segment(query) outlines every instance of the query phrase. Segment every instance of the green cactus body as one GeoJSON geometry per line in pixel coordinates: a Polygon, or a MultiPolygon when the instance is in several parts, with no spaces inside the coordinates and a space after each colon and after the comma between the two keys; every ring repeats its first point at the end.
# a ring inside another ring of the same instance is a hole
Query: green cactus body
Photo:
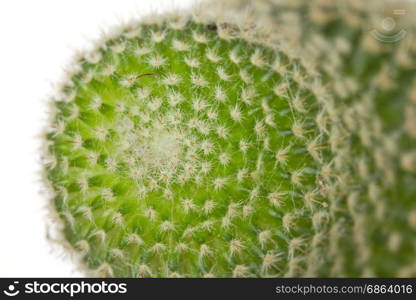
{"type": "Polygon", "coordinates": [[[69,244],[81,254],[84,265],[96,275],[128,277],[200,277],[301,276],[308,268],[317,269],[322,263],[322,245],[328,219],[325,181],[328,176],[325,117],[321,110],[323,89],[319,82],[312,80],[300,62],[287,56],[286,52],[270,49],[264,36],[254,35],[251,30],[224,23],[199,22],[183,17],[174,17],[130,26],[102,43],[94,51],[78,59],[79,68],[69,78],[55,102],[56,111],[52,131],[48,134],[50,161],[47,167],[47,176],[56,194],[52,201],[64,224],[64,235],[69,244]]]}
{"type": "Polygon", "coordinates": [[[414,38],[416,23],[409,18],[414,16],[415,4],[405,1],[327,1],[285,1],[277,0],[251,1],[238,0],[227,2],[228,9],[243,12],[249,4],[254,14],[254,19],[279,29],[274,32],[275,47],[299,49],[297,55],[303,60],[310,62],[310,67],[323,74],[324,82],[333,96],[333,100],[326,102],[325,108],[329,117],[329,141],[332,153],[331,173],[337,178],[331,185],[333,189],[329,197],[331,223],[328,235],[328,251],[323,251],[329,262],[321,271],[331,276],[416,276],[416,265],[414,259],[416,252],[415,236],[416,232],[416,142],[416,105],[415,79],[416,75],[416,42],[414,38]],[[373,35],[375,29],[384,34],[380,27],[387,16],[397,21],[397,31],[383,32],[388,37],[397,37],[401,30],[405,30],[406,35],[390,44],[373,35]],[[394,9],[406,10],[406,15],[394,15],[394,9]]]}

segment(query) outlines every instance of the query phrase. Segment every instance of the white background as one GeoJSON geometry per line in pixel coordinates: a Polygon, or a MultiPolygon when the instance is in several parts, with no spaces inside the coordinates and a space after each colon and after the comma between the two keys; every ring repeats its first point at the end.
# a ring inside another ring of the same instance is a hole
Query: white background
{"type": "Polygon", "coordinates": [[[45,211],[46,199],[40,192],[42,185],[39,179],[39,149],[41,142],[38,136],[41,131],[46,118],[46,99],[53,89],[52,84],[62,76],[64,67],[76,49],[82,49],[90,45],[89,41],[99,37],[101,30],[125,20],[154,11],[160,11],[189,6],[193,0],[38,0],[0,0],[0,7],[0,277],[58,277],[81,276],[68,259],[62,258],[56,251],[52,251],[51,245],[46,239],[45,211]]]}

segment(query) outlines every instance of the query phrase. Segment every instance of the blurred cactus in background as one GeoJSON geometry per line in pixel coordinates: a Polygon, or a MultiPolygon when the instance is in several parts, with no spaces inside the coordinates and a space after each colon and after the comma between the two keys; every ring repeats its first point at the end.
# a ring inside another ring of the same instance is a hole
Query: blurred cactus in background
{"type": "Polygon", "coordinates": [[[227,1],[228,9],[241,14],[249,9],[260,26],[271,28],[276,49],[291,49],[294,56],[309,63],[312,69],[321,74],[332,99],[327,102],[326,110],[330,118],[329,145],[333,156],[331,173],[334,177],[329,195],[330,204],[331,226],[328,237],[328,267],[322,275],[331,276],[415,276],[416,234],[416,176],[416,117],[415,110],[416,74],[415,3],[408,1],[332,1],[328,0],[306,1],[300,0],[292,1],[278,0],[242,1],[227,1]]]}
{"type": "Polygon", "coordinates": [[[402,276],[416,276],[416,57],[415,21],[411,19],[414,4],[376,1],[231,0],[224,3],[214,0],[189,15],[185,13],[150,17],[120,27],[97,43],[97,49],[78,55],[52,104],[54,111],[47,137],[48,152],[45,156],[45,174],[53,192],[52,204],[62,223],[62,242],[77,253],[88,275],[127,277],[161,277],[402,276]]]}

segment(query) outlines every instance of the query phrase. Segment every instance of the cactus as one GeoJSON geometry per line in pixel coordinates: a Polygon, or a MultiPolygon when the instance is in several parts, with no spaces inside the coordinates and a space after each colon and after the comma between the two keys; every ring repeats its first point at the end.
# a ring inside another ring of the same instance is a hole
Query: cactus
{"type": "Polygon", "coordinates": [[[333,158],[333,175],[339,179],[332,183],[334,190],[329,196],[331,221],[327,257],[329,267],[324,273],[329,276],[416,276],[416,266],[414,262],[416,247],[414,239],[416,232],[416,207],[415,198],[416,168],[415,117],[416,73],[415,69],[416,43],[415,37],[416,25],[413,19],[416,4],[406,1],[333,1],[329,0],[309,1],[262,0],[254,1],[235,0],[227,1],[228,9],[241,14],[249,6],[256,20],[274,28],[274,47],[298,49],[295,55],[312,63],[311,67],[321,73],[325,84],[334,98],[326,108],[330,116],[329,137],[333,158]],[[397,23],[396,31],[383,31],[383,22],[393,20],[397,23]],[[406,16],[393,14],[396,8],[405,12],[406,16]]]}
{"type": "Polygon", "coordinates": [[[78,57],[53,104],[55,111],[47,139],[46,176],[53,192],[52,203],[63,225],[63,242],[76,252],[88,274],[103,276],[162,277],[376,276],[415,276],[416,186],[416,102],[415,41],[410,38],[416,26],[411,19],[402,23],[409,36],[391,44],[380,42],[368,33],[385,17],[378,2],[341,1],[265,0],[252,2],[253,18],[244,23],[248,0],[232,0],[225,3],[230,14],[220,16],[217,3],[195,15],[158,16],[125,26],[98,43],[96,49],[78,57]]]}
{"type": "MultiPolygon", "coordinates": [[[[181,16],[156,17],[123,27],[116,33],[100,42],[95,50],[77,58],[76,67],[68,76],[53,104],[56,110],[48,136],[48,152],[47,177],[54,192],[53,205],[63,223],[63,238],[69,248],[74,249],[89,274],[99,276],[136,277],[203,277],[300,276],[309,263],[305,253],[318,253],[324,238],[323,233],[329,218],[324,183],[328,167],[325,163],[327,134],[325,117],[321,107],[326,99],[325,91],[318,80],[310,75],[299,60],[290,58],[286,52],[270,48],[267,34],[247,26],[218,22],[209,22],[197,14],[193,17],[181,16]]],[[[317,260],[309,265],[319,265],[317,260]]]]}

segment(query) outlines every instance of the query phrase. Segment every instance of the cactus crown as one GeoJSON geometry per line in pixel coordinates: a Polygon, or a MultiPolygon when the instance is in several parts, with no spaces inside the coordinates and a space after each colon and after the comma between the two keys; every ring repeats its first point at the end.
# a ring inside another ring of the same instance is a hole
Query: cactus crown
{"type": "Polygon", "coordinates": [[[48,134],[50,162],[47,167],[48,178],[55,192],[54,204],[64,222],[64,234],[69,243],[81,253],[85,266],[103,276],[154,276],[227,277],[300,275],[305,269],[320,265],[319,248],[325,238],[323,232],[329,219],[326,201],[329,166],[325,164],[326,118],[321,106],[327,95],[318,81],[312,80],[304,66],[285,52],[271,49],[265,36],[254,34],[252,29],[242,28],[226,23],[212,23],[192,18],[175,16],[163,20],[155,19],[123,28],[121,33],[106,39],[93,51],[78,59],[76,72],[71,73],[55,103],[56,111],[52,131],[48,134]],[[312,253],[308,262],[304,252],[312,253]]]}

